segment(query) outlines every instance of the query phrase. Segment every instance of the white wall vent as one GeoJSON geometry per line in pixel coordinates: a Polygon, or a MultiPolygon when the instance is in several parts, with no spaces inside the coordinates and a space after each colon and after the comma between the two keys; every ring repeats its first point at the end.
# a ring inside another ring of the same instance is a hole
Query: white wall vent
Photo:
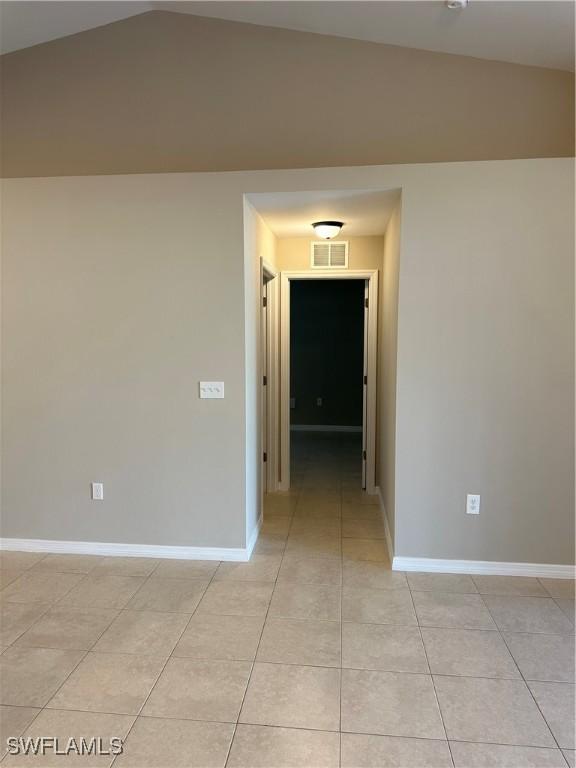
{"type": "Polygon", "coordinates": [[[343,269],[348,268],[348,241],[313,241],[311,244],[311,267],[322,269],[343,269]]]}

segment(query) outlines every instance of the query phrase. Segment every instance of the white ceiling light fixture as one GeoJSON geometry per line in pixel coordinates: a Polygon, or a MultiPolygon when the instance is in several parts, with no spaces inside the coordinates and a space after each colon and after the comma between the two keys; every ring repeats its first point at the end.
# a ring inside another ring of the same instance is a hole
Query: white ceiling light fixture
{"type": "Polygon", "coordinates": [[[316,234],[320,238],[329,240],[339,234],[344,224],[342,221],[320,221],[312,224],[316,234]]]}
{"type": "Polygon", "coordinates": [[[465,9],[469,5],[469,0],[446,0],[445,4],[448,9],[457,10],[465,9]]]}

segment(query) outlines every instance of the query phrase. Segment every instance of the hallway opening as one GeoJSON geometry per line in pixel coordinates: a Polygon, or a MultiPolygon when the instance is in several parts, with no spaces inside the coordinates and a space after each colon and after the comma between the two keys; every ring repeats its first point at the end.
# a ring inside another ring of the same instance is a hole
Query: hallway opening
{"type": "Polygon", "coordinates": [[[294,280],[291,284],[290,329],[290,440],[295,447],[291,464],[291,485],[297,484],[304,469],[301,461],[305,460],[307,481],[322,480],[329,471],[323,460],[331,457],[332,449],[337,451],[335,471],[341,468],[340,459],[345,460],[350,479],[354,478],[356,487],[365,487],[365,475],[363,469],[364,431],[366,413],[365,382],[365,302],[366,282],[361,280],[294,280]],[[298,448],[306,448],[305,458],[298,455],[298,448]]]}

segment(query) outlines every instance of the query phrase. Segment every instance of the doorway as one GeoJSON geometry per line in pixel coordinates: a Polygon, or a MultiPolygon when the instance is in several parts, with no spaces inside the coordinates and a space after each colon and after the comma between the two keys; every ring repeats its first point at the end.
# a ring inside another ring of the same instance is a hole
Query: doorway
{"type": "Polygon", "coordinates": [[[362,472],[359,485],[369,493],[375,493],[375,456],[377,292],[378,270],[340,272],[282,272],[281,323],[281,380],[280,384],[281,432],[280,490],[289,490],[291,483],[291,444],[302,444],[302,433],[309,435],[347,435],[339,442],[352,450],[356,440],[362,472]],[[295,318],[292,298],[304,317],[295,318]],[[318,345],[324,336],[321,365],[318,345]],[[304,343],[297,352],[294,343],[299,339],[304,343]],[[326,348],[332,349],[332,360],[325,354],[326,348]],[[351,302],[349,309],[344,310],[342,301],[351,302]]]}

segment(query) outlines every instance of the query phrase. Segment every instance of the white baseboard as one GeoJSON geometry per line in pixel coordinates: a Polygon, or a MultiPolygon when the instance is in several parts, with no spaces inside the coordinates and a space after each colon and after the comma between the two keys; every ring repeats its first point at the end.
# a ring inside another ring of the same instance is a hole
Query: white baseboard
{"type": "Polygon", "coordinates": [[[289,430],[296,432],[334,432],[357,433],[362,433],[363,430],[362,426],[331,425],[312,425],[292,424],[289,430]]]}
{"type": "Polygon", "coordinates": [[[397,571],[411,571],[487,575],[495,575],[528,576],[546,578],[573,579],[576,577],[576,567],[572,565],[506,562],[463,560],[423,558],[405,557],[397,556],[392,559],[392,570],[397,571]]]}
{"type": "Polygon", "coordinates": [[[247,547],[243,548],[226,548],[156,545],[151,545],[51,540],[4,538],[0,538],[0,550],[53,553],[102,555],[107,556],[146,557],[166,559],[234,561],[248,561],[256,542],[259,532],[259,526],[255,527],[247,547]]]}
{"type": "Polygon", "coordinates": [[[378,496],[384,524],[385,539],[390,561],[392,564],[394,557],[394,548],[386,510],[381,488],[378,485],[375,490],[378,496]]]}
{"type": "Polygon", "coordinates": [[[260,532],[263,522],[263,512],[261,512],[260,516],[256,524],[247,543],[246,552],[247,552],[247,556],[246,560],[249,560],[251,556],[259,536],[260,532]]]}

